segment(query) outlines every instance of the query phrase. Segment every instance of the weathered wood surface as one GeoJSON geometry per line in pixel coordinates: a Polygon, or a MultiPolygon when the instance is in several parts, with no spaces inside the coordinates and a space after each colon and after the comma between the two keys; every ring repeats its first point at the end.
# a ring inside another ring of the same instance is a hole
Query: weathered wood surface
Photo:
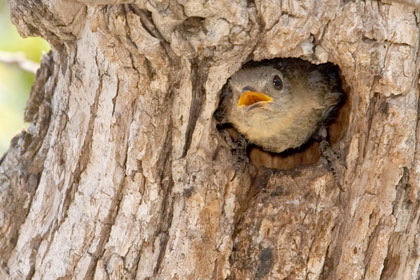
{"type": "Polygon", "coordinates": [[[121,1],[9,0],[14,22],[23,36],[41,35],[52,44],[52,54],[45,55],[29,100],[25,118],[32,123],[29,129],[15,137],[0,166],[0,255],[2,279],[351,279],[417,279],[419,266],[419,242],[420,136],[418,131],[419,13],[412,7],[397,3],[372,1],[196,1],[121,1]],[[333,176],[319,163],[283,172],[265,171],[254,167],[231,182],[233,170],[230,152],[216,128],[213,114],[218,104],[219,93],[226,80],[249,59],[257,60],[291,56],[321,63],[329,61],[339,66],[348,89],[349,104],[348,125],[334,148],[345,160],[347,168],[341,179],[342,192],[336,185],[333,176]]]}

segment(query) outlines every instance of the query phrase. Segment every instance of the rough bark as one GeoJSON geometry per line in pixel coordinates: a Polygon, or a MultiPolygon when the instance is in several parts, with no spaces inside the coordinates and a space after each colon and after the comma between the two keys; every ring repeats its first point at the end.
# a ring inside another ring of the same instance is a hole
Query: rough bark
{"type": "Polygon", "coordinates": [[[419,244],[420,134],[418,130],[419,14],[413,7],[398,3],[371,1],[242,1],[167,1],[81,0],[77,2],[44,0],[38,1],[10,0],[13,22],[24,36],[40,35],[52,43],[52,52],[44,57],[24,116],[32,125],[13,139],[10,149],[0,162],[0,279],[415,279],[419,277],[419,244]],[[283,171],[273,171],[251,165],[248,170],[231,181],[233,173],[231,152],[217,130],[213,114],[218,105],[220,91],[229,77],[250,59],[261,60],[276,57],[299,57],[315,63],[331,62],[339,66],[347,89],[349,108],[341,138],[332,146],[345,161],[347,168],[340,180],[342,191],[337,186],[334,178],[320,162],[283,171]]]}

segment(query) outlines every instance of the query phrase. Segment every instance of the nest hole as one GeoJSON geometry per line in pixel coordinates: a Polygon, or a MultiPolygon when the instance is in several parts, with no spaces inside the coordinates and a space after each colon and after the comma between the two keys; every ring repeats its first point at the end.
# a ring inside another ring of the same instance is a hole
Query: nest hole
{"type": "MultiPolygon", "coordinates": [[[[268,152],[261,147],[251,143],[248,147],[247,153],[251,163],[258,167],[274,168],[280,170],[288,170],[303,166],[308,166],[316,163],[320,160],[319,143],[314,138],[310,138],[306,143],[295,149],[287,150],[281,153],[268,152]]],[[[329,123],[327,127],[328,135],[328,140],[330,144],[339,154],[344,155],[344,152],[338,150],[341,145],[337,145],[340,140],[343,139],[347,130],[350,111],[351,109],[350,98],[348,98],[349,86],[346,84],[339,67],[331,63],[326,63],[331,69],[331,71],[336,71],[340,81],[340,91],[345,94],[345,98],[341,103],[335,116],[329,123]]],[[[242,67],[254,67],[260,65],[264,65],[273,64],[282,59],[280,58],[258,62],[252,61],[247,63],[242,67]]],[[[227,130],[234,142],[238,136],[238,131],[232,126],[228,124],[218,127],[227,130]]],[[[297,60],[301,59],[293,59],[297,60]]]]}

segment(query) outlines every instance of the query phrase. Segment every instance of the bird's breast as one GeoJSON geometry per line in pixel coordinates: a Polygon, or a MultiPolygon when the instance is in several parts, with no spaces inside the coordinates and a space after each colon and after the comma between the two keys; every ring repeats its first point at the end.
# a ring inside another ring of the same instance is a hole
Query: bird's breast
{"type": "Polygon", "coordinates": [[[292,112],[284,112],[284,113],[271,116],[263,113],[255,113],[249,116],[243,115],[239,117],[235,116],[230,120],[238,131],[242,134],[251,142],[260,146],[266,150],[279,153],[287,149],[298,147],[305,143],[312,134],[316,128],[317,120],[313,119],[302,118],[292,112]]]}

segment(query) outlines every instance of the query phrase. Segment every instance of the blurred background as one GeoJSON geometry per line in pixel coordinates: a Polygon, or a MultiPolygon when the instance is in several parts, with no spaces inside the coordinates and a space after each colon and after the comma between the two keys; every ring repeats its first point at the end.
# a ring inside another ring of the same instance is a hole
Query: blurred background
{"type": "Polygon", "coordinates": [[[34,74],[29,71],[25,71],[15,63],[3,63],[8,57],[12,58],[22,57],[39,64],[43,52],[48,52],[50,48],[47,42],[40,38],[22,38],[17,32],[15,26],[11,23],[8,4],[6,0],[0,0],[0,95],[0,158],[7,149],[12,138],[21,130],[27,127],[30,124],[25,124],[23,120],[23,114],[26,103],[28,99],[30,90],[34,80],[34,74]]]}

